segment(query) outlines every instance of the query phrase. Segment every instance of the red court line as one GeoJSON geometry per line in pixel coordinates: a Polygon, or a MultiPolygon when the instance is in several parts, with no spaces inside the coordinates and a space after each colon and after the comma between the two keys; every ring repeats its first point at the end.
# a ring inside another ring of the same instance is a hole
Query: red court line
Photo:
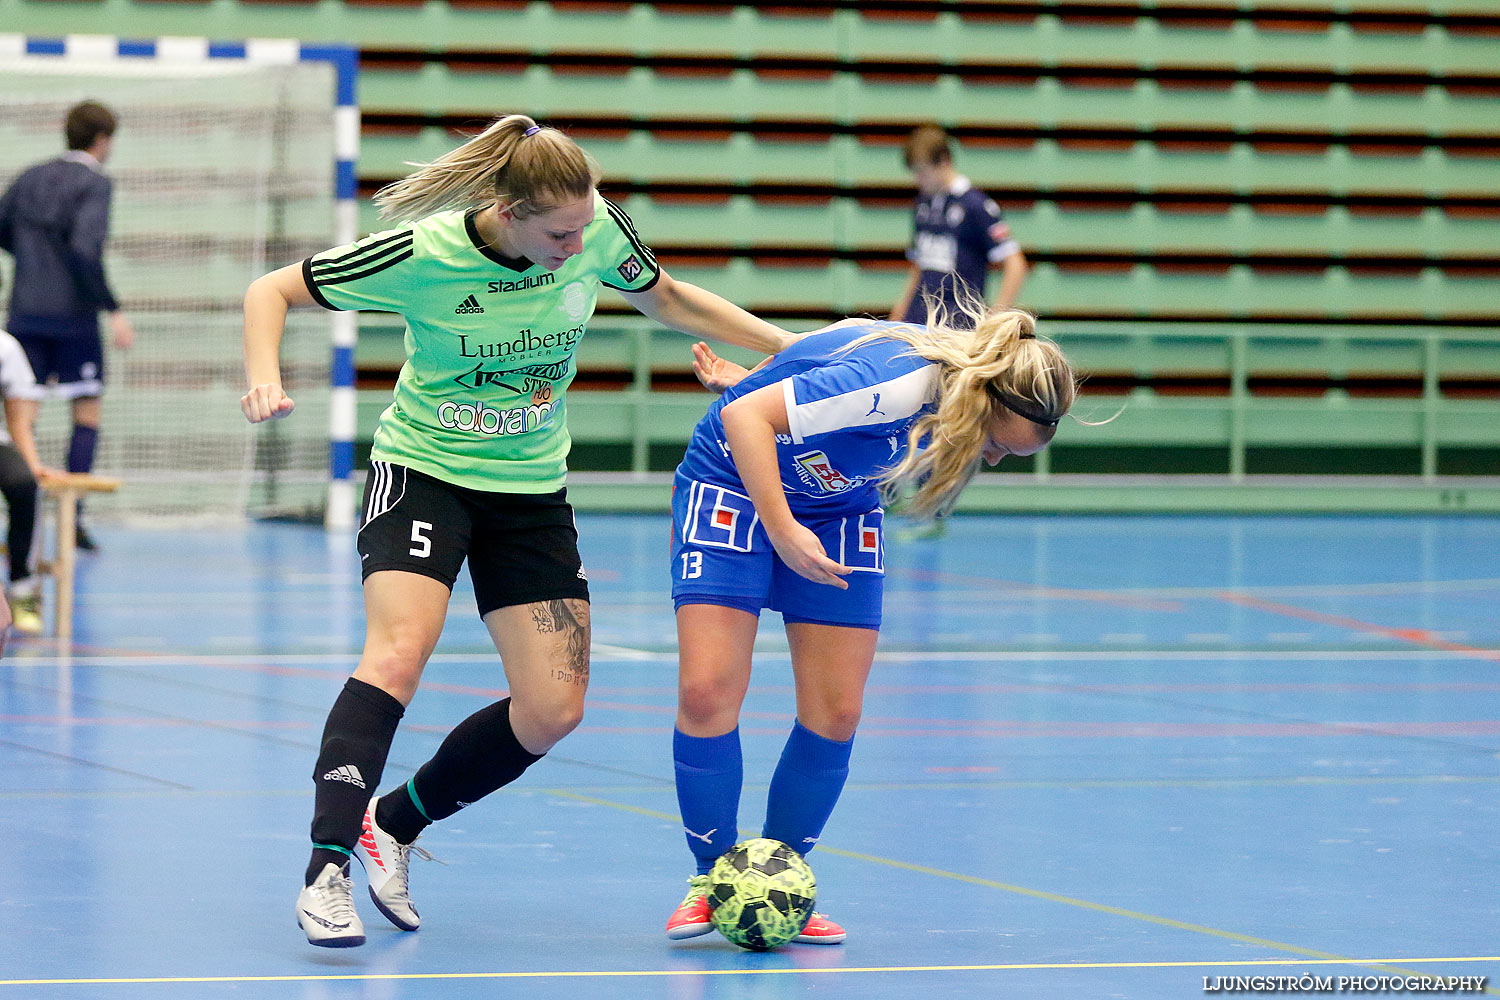
{"type": "Polygon", "coordinates": [[[1236,591],[1219,591],[1215,596],[1227,602],[1293,618],[1347,629],[1397,640],[1424,647],[1468,654],[1483,659],[1500,662],[1500,650],[1480,648],[1452,642],[1441,638],[1424,629],[1412,628],[1392,628],[1351,618],[1261,599],[1236,591]]]}

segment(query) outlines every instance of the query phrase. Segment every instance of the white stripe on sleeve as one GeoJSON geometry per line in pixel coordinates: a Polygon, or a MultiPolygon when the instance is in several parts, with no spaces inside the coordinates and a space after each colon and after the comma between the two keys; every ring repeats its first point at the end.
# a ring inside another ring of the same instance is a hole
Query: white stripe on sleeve
{"type": "Polygon", "coordinates": [[[797,403],[793,386],[795,376],[782,381],[790,432],[794,442],[800,444],[808,437],[843,429],[884,424],[912,416],[934,397],[937,390],[939,369],[935,362],[890,380],[829,397],[802,403],[797,403]]]}

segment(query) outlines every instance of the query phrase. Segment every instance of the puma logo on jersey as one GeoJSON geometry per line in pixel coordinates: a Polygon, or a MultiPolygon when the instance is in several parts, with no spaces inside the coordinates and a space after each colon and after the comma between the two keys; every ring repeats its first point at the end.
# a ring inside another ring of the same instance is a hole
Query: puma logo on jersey
{"type": "Polygon", "coordinates": [[[880,399],[880,392],[875,392],[872,406],[865,416],[869,416],[875,414],[886,415],[878,406],[880,399]]]}
{"type": "Polygon", "coordinates": [[[470,294],[455,310],[455,314],[465,314],[484,313],[484,309],[478,302],[474,295],[470,294]]]}

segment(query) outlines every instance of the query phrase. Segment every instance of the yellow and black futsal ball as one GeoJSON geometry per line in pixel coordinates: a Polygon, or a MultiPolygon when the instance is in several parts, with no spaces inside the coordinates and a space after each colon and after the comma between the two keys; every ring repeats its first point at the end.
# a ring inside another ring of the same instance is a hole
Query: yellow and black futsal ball
{"type": "Polygon", "coordinates": [[[713,924],[728,940],[744,948],[757,951],[770,950],[790,941],[800,933],[812,916],[816,893],[814,874],[800,853],[780,841],[758,838],[737,844],[717,860],[711,872],[708,899],[713,924]]]}

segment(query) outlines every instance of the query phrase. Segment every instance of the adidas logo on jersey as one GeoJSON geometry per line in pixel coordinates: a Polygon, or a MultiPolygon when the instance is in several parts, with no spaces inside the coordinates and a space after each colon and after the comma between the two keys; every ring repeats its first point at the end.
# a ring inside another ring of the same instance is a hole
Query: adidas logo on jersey
{"type": "Polygon", "coordinates": [[[361,789],[366,789],[366,784],[357,766],[350,764],[333,769],[323,775],[323,781],[339,781],[351,784],[361,789]]]}
{"type": "Polygon", "coordinates": [[[483,313],[485,310],[478,302],[475,296],[471,293],[455,310],[455,314],[464,314],[483,313]]]}

